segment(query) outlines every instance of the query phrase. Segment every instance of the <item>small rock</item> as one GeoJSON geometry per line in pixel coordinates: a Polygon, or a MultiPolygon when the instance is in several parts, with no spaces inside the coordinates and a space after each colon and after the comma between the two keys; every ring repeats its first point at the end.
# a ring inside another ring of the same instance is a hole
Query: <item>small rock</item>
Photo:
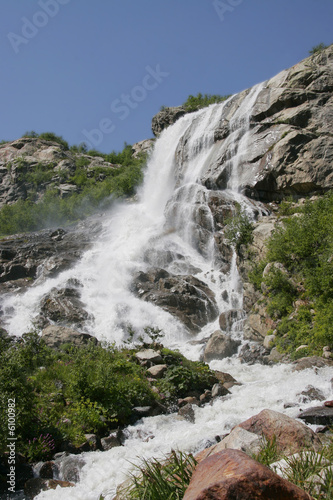
{"type": "Polygon", "coordinates": [[[161,364],[163,360],[159,352],[152,349],[146,349],[136,353],[135,356],[140,362],[149,361],[153,363],[154,364],[161,364]]]}
{"type": "Polygon", "coordinates": [[[101,439],[101,445],[103,450],[106,451],[114,447],[122,446],[121,445],[121,443],[117,436],[117,433],[115,432],[113,433],[112,433],[108,436],[101,439]]]}
{"type": "Polygon", "coordinates": [[[178,414],[179,416],[188,421],[192,423],[196,422],[195,421],[195,415],[193,407],[191,404],[186,404],[186,405],[179,409],[178,414]]]}
{"type": "Polygon", "coordinates": [[[217,383],[212,387],[212,398],[215,398],[221,396],[225,396],[231,393],[230,392],[223,384],[217,383]]]}
{"type": "Polygon", "coordinates": [[[163,364],[158,364],[151,367],[147,370],[152,377],[156,379],[162,378],[163,376],[163,375],[167,369],[167,365],[163,364]]]}

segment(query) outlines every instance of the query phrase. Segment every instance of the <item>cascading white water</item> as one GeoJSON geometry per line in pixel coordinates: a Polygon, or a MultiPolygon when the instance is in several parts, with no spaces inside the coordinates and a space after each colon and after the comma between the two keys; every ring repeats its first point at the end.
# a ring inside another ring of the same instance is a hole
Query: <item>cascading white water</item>
{"type": "MultiPolygon", "coordinates": [[[[192,359],[198,359],[202,346],[190,344],[188,333],[180,322],[163,310],[134,296],[130,289],[133,273],[151,266],[162,267],[175,275],[193,273],[206,283],[215,294],[220,312],[233,308],[242,309],[242,290],[234,257],[229,275],[222,275],[214,266],[214,222],[207,204],[209,192],[200,180],[214,152],[214,131],[224,119],[228,101],[185,116],[162,133],[149,160],[144,182],[135,204],[120,203],[104,218],[102,235],[74,268],[29,289],[24,295],[7,297],[3,309],[14,311],[8,319],[7,328],[11,334],[22,334],[32,325],[40,300],[51,288],[64,286],[70,278],[77,278],[82,284],[81,298],[92,318],[85,329],[96,337],[122,344],[129,325],[141,333],[146,326],[160,327],[164,333],[163,342],[166,346],[179,349],[192,359]]],[[[296,416],[298,407],[284,409],[284,402],[297,402],[297,395],[310,383],[330,397],[330,370],[292,372],[289,366],[242,365],[236,357],[210,363],[212,368],[228,372],[243,385],[232,387],[232,395],[217,401],[213,405],[195,409],[195,424],[178,420],[175,414],[146,418],[127,429],[127,439],[124,446],[105,452],[94,452],[82,454],[86,464],[82,470],[80,482],[73,488],[44,492],[38,496],[38,500],[98,500],[102,494],[106,500],[112,500],[117,485],[124,480],[126,472],[138,457],[160,457],[172,448],[195,452],[202,448],[217,435],[224,434],[234,425],[267,407],[296,416]]],[[[245,97],[229,125],[230,134],[227,139],[230,146],[229,173],[226,196],[239,202],[249,211],[252,205],[238,191],[238,165],[246,152],[251,113],[256,99],[262,87],[257,85],[245,97]]],[[[206,326],[198,335],[198,339],[206,337],[219,327],[217,321],[206,326]]],[[[241,328],[233,333],[239,337],[241,328]]]]}

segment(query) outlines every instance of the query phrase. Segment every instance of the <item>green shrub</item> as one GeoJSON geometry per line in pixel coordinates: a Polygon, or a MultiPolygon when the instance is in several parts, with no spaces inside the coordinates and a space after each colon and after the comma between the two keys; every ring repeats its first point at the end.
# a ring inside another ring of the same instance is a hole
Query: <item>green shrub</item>
{"type": "Polygon", "coordinates": [[[313,201],[307,201],[298,214],[283,219],[281,225],[274,230],[267,244],[268,250],[267,257],[260,263],[254,266],[250,278],[258,289],[263,281],[266,286],[267,310],[273,319],[279,320],[277,327],[277,336],[276,343],[280,350],[288,352],[294,357],[305,353],[302,351],[297,355],[294,350],[301,344],[308,345],[308,354],[319,354],[325,345],[333,346],[333,197],[333,193],[329,193],[313,201]],[[268,262],[283,264],[288,273],[282,272],[274,269],[264,278],[262,274],[265,266],[268,262]],[[299,304],[295,311],[295,303],[299,304]]]}
{"type": "Polygon", "coordinates": [[[192,112],[205,107],[209,106],[210,104],[222,102],[226,100],[230,95],[224,96],[220,95],[204,94],[199,93],[195,96],[189,95],[187,99],[183,104],[187,112],[192,112]]]}
{"type": "Polygon", "coordinates": [[[328,47],[328,46],[322,43],[320,43],[312,48],[309,52],[310,55],[316,54],[316,53],[320,52],[328,47]]]}
{"type": "Polygon", "coordinates": [[[252,243],[253,239],[253,233],[254,225],[246,213],[238,203],[236,206],[236,211],[235,215],[231,217],[226,219],[226,227],[224,233],[229,242],[235,246],[237,252],[239,252],[241,246],[243,245],[247,246],[248,244],[252,243]]]}

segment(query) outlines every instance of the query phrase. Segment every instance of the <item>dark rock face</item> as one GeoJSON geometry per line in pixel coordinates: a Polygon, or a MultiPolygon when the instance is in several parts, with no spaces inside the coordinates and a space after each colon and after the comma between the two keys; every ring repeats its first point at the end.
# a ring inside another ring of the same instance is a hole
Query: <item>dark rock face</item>
{"type": "Polygon", "coordinates": [[[155,136],[158,136],[162,131],[165,128],[172,124],[178,119],[186,113],[185,108],[181,106],[177,107],[167,107],[162,110],[153,117],[152,122],[152,130],[155,136]]]}
{"type": "Polygon", "coordinates": [[[44,326],[53,321],[59,325],[75,325],[80,328],[88,318],[88,314],[84,309],[84,305],[80,300],[80,294],[78,289],[70,286],[62,289],[53,288],[41,301],[41,312],[39,324],[44,326]]]}
{"type": "Polygon", "coordinates": [[[140,272],[134,278],[132,289],[136,295],[144,300],[151,302],[161,307],[182,321],[189,330],[193,332],[198,332],[203,326],[212,321],[217,317],[218,311],[213,292],[200,280],[192,276],[181,276],[173,275],[162,269],[151,269],[148,273],[140,272]]]}
{"type": "Polygon", "coordinates": [[[100,221],[95,216],[65,230],[61,228],[45,230],[22,235],[14,235],[1,240],[0,247],[0,291],[5,291],[14,288],[16,290],[30,286],[37,278],[42,279],[55,276],[59,273],[71,267],[80,257],[100,231],[100,221]]]}
{"type": "Polygon", "coordinates": [[[299,418],[310,424],[321,425],[333,425],[333,407],[328,407],[324,405],[324,406],[310,408],[303,411],[298,415],[298,419],[299,418]]]}

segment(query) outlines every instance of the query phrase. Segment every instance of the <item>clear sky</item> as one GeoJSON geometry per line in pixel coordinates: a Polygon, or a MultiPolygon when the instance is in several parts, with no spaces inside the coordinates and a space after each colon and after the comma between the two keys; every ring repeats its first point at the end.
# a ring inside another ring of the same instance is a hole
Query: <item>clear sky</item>
{"type": "Polygon", "coordinates": [[[125,141],[130,144],[151,137],[151,120],[162,105],[173,106],[182,104],[190,94],[205,93],[225,95],[238,92],[270,77],[305,58],[312,47],[322,42],[327,45],[333,42],[333,0],[0,0],[0,59],[1,63],[0,124],[0,140],[14,140],[31,129],[39,133],[49,131],[63,136],[71,145],[86,142],[104,152],[122,149],[125,141]]]}

